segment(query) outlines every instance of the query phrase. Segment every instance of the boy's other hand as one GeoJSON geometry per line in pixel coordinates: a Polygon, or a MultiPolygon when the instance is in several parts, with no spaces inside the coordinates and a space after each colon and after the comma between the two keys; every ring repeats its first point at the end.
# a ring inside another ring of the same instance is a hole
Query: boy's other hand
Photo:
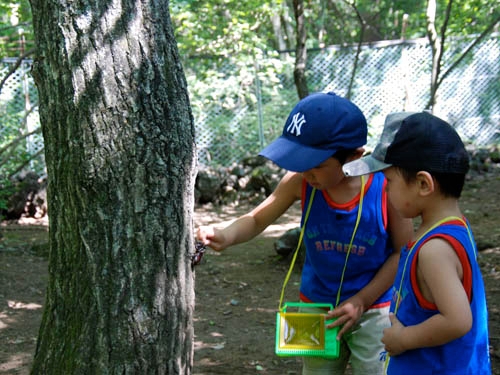
{"type": "Polygon", "coordinates": [[[389,316],[391,323],[391,327],[387,328],[383,330],[383,337],[381,341],[385,344],[385,349],[390,356],[394,356],[398,355],[402,353],[406,350],[403,346],[402,342],[404,325],[403,325],[392,312],[389,316]]]}
{"type": "Polygon", "coordinates": [[[364,306],[361,300],[356,299],[355,297],[351,297],[334,309],[329,311],[327,314],[326,319],[337,318],[334,322],[327,325],[327,328],[332,328],[337,326],[341,327],[339,331],[337,337],[339,341],[343,334],[349,330],[353,326],[358,322],[364,311],[364,306]]]}

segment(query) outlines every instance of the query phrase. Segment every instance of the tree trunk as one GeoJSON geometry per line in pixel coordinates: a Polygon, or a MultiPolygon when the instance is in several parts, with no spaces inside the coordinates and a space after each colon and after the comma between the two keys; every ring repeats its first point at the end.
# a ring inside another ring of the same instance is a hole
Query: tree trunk
{"type": "Polygon", "coordinates": [[[32,372],[38,374],[191,374],[193,354],[193,335],[194,283],[189,254],[193,249],[192,219],[194,179],[194,129],[185,79],[173,34],[167,1],[143,0],[102,1],[94,0],[31,0],[37,50],[33,71],[40,98],[40,112],[49,185],[48,189],[50,246],[49,277],[46,302],[32,372]]]}
{"type": "Polygon", "coordinates": [[[436,28],[436,17],[437,5],[436,0],[428,0],[427,3],[426,15],[427,35],[430,43],[432,55],[432,60],[430,92],[430,98],[425,108],[434,111],[438,99],[438,90],[441,84],[444,80],[474,48],[485,36],[489,34],[500,21],[500,13],[494,14],[490,23],[486,25],[480,35],[476,37],[472,43],[457,57],[455,56],[454,61],[448,64],[448,68],[443,72],[442,69],[445,46],[445,40],[449,22],[451,18],[451,12],[453,5],[453,0],[447,0],[442,24],[439,35],[436,28]]]}
{"type": "Polygon", "coordinates": [[[427,25],[427,35],[429,40],[432,53],[431,84],[430,82],[430,98],[426,109],[432,110],[436,102],[436,96],[438,85],[438,80],[440,71],[441,55],[441,42],[437,33],[435,25],[436,13],[436,9],[437,5],[435,0],[428,0],[427,3],[426,15],[427,25]]]}
{"type": "Polygon", "coordinates": [[[307,80],[305,75],[307,59],[307,50],[306,45],[307,35],[305,27],[304,5],[302,0],[293,0],[294,11],[296,22],[296,27],[297,31],[296,38],[297,43],[296,48],[296,55],[294,73],[294,79],[299,98],[299,100],[309,95],[309,91],[307,85],[307,80]]]}
{"type": "Polygon", "coordinates": [[[283,51],[287,49],[287,45],[285,37],[285,33],[283,29],[282,21],[282,12],[287,9],[285,8],[286,4],[283,3],[280,5],[276,2],[273,1],[272,6],[278,10],[271,16],[271,20],[274,36],[276,43],[276,50],[283,51]]]}
{"type": "Polygon", "coordinates": [[[355,58],[353,63],[353,67],[351,75],[347,92],[345,97],[348,99],[351,99],[353,89],[357,72],[357,70],[360,58],[361,50],[364,39],[367,24],[356,4],[347,2],[348,5],[353,8],[353,10],[359,22],[360,28],[360,32],[355,58]]]}

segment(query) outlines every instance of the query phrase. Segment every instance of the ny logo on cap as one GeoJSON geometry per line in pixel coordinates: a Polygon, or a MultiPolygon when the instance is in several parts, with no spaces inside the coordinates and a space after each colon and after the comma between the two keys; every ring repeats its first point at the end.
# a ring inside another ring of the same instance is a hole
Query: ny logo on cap
{"type": "Polygon", "coordinates": [[[305,116],[299,112],[293,116],[291,121],[287,128],[287,132],[294,134],[294,132],[296,136],[300,136],[301,134],[301,127],[306,123],[305,116]]]}

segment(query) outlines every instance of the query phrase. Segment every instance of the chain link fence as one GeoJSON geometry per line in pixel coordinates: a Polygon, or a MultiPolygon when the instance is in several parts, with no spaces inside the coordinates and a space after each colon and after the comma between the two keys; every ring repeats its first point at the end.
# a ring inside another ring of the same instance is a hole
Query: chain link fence
{"type": "Polygon", "coordinates": [[[43,138],[41,134],[38,112],[38,93],[30,73],[31,61],[27,60],[22,62],[12,75],[11,71],[16,65],[17,59],[13,58],[2,59],[0,66],[0,81],[5,81],[1,88],[0,95],[0,177],[8,177],[18,172],[25,167],[42,175],[45,167],[43,155],[43,138]]]}
{"type": "MultiPolygon", "coordinates": [[[[191,58],[183,61],[195,123],[199,164],[228,166],[246,157],[256,155],[260,149],[280,135],[287,115],[298,100],[293,78],[295,52],[266,52],[259,51],[245,56],[220,57],[216,56],[191,58]]],[[[420,111],[425,109],[430,98],[431,52],[427,39],[379,42],[360,48],[354,79],[351,80],[357,52],[356,46],[334,47],[308,51],[307,78],[310,92],[333,91],[342,96],[347,96],[351,84],[350,99],[360,107],[367,118],[369,126],[368,150],[374,146],[382,129],[385,117],[388,113],[396,111],[420,111]]],[[[500,141],[500,37],[495,33],[474,47],[469,55],[452,69],[439,87],[434,113],[451,123],[466,142],[478,147],[497,145],[500,141]]],[[[25,62],[17,72],[9,77],[0,94],[0,149],[20,136],[32,133],[39,125],[36,108],[37,94],[29,72],[29,62],[25,62]]],[[[443,59],[442,73],[468,48],[473,39],[450,40],[443,59]]],[[[33,155],[43,148],[42,136],[38,133],[25,138],[26,153],[33,155]]],[[[0,67],[0,79],[6,76],[15,59],[4,59],[0,67]]]]}
{"type": "MultiPolygon", "coordinates": [[[[261,93],[258,100],[241,100],[233,108],[232,114],[225,113],[225,133],[221,136],[217,123],[225,96],[217,97],[205,106],[203,116],[195,116],[200,164],[209,164],[215,161],[224,166],[250,155],[255,155],[264,146],[280,135],[287,115],[298,100],[293,78],[294,53],[282,53],[278,60],[281,64],[273,81],[257,79],[253,82],[255,92],[261,93]]],[[[352,83],[350,99],[360,107],[367,118],[369,126],[368,150],[374,146],[382,130],[385,117],[388,113],[398,111],[421,111],[426,108],[430,97],[431,67],[432,55],[427,38],[400,42],[379,42],[361,48],[355,77],[352,83]]],[[[467,57],[451,70],[439,88],[434,114],[450,122],[457,130],[465,141],[477,147],[485,147],[498,144],[500,139],[500,43],[498,35],[493,35],[475,47],[467,57]]],[[[334,47],[318,50],[308,51],[308,61],[307,78],[310,91],[335,91],[338,95],[347,96],[356,56],[356,47],[334,47]]],[[[472,39],[452,40],[443,58],[444,66],[443,73],[463,52],[472,43],[472,39]]],[[[195,71],[199,60],[185,62],[186,71],[195,71]]],[[[221,74],[232,74],[223,68],[228,65],[225,58],[219,66],[221,74]]],[[[262,59],[255,66],[264,65],[262,59]]],[[[248,90],[248,96],[253,96],[252,91],[248,90]]],[[[191,98],[197,100],[196,92],[191,98]]],[[[260,78],[258,70],[254,75],[260,78]]]]}

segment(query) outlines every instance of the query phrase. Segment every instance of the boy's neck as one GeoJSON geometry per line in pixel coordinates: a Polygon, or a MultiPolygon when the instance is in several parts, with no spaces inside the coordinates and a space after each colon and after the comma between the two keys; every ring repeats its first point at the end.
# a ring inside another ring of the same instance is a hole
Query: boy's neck
{"type": "Polygon", "coordinates": [[[439,197],[439,199],[430,201],[424,206],[419,216],[421,217],[421,223],[417,230],[415,234],[417,238],[424,233],[435,224],[440,221],[448,217],[457,217],[461,218],[463,215],[459,207],[458,200],[459,199],[448,197],[449,198],[439,197]]]}
{"type": "MultiPolygon", "coordinates": [[[[360,193],[361,187],[361,177],[345,177],[340,183],[333,188],[329,189],[325,189],[331,200],[338,204],[344,204],[351,201],[360,193]]],[[[365,182],[370,178],[365,175],[365,182]]]]}

